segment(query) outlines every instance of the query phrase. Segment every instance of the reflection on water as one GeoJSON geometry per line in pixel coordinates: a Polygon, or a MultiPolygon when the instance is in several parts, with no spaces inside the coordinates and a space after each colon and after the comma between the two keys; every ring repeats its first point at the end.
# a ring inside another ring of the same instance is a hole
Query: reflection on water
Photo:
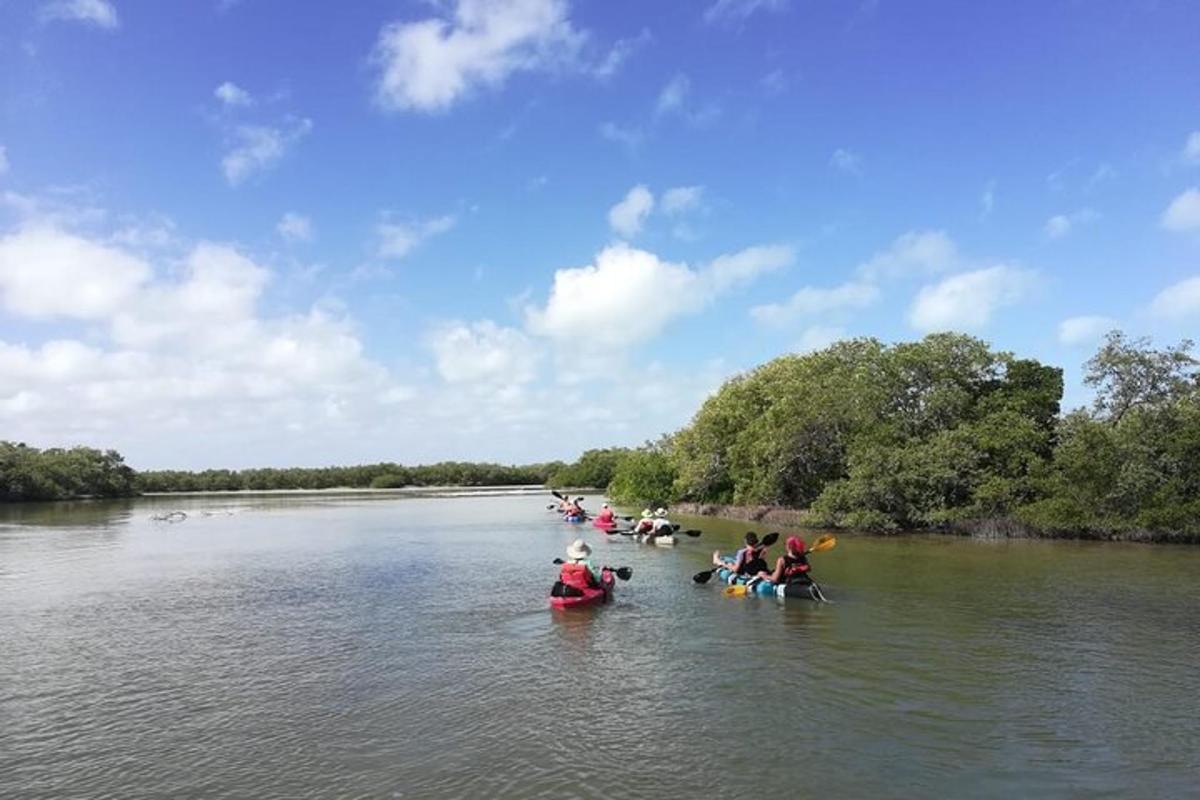
{"type": "Polygon", "coordinates": [[[734,545],[746,525],[691,519],[706,535],[672,550],[645,548],[557,522],[540,495],[487,498],[230,496],[5,507],[0,515],[0,797],[642,797],[818,794],[839,797],[1189,796],[1197,785],[1200,724],[1195,668],[1200,649],[1200,550],[1132,545],[840,537],[837,549],[812,558],[832,605],[733,597],[690,581],[714,548],[734,545]],[[618,583],[613,605],[579,611],[550,612],[546,598],[557,569],[551,562],[579,534],[592,541],[598,562],[634,567],[633,581],[618,583]],[[182,524],[155,523],[150,517],[176,508],[189,514],[182,524]]]}

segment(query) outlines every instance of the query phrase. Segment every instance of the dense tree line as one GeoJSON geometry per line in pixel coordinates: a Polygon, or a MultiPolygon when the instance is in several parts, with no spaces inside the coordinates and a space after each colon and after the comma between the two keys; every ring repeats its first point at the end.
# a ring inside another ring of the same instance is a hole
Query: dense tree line
{"type": "Polygon", "coordinates": [[[38,449],[21,443],[0,441],[0,501],[52,500],[86,496],[97,497],[114,497],[129,496],[136,493],[135,473],[114,450],[103,451],[86,447],[38,449]]]}
{"type": "Polygon", "coordinates": [[[563,466],[558,462],[517,466],[486,463],[450,462],[413,466],[385,463],[341,467],[299,468],[266,468],[239,470],[214,469],[199,471],[162,470],[138,472],[137,487],[144,492],[210,491],[353,488],[397,488],[409,486],[472,486],[544,484],[553,472],[563,466]]]}
{"type": "Polygon", "coordinates": [[[616,451],[609,491],[618,501],[637,504],[676,501],[748,505],[776,505],[807,509],[812,524],[887,529],[928,528],[971,520],[1015,519],[1042,530],[1072,533],[1148,530],[1200,537],[1200,376],[1190,340],[1162,351],[1113,331],[1087,366],[1086,382],[1096,390],[1095,406],[1061,415],[1062,370],[991,349],[985,342],[961,334],[934,334],[918,342],[887,345],[871,338],[842,341],[822,351],[778,358],[728,382],[702,405],[688,427],[632,453],[616,451]]]}

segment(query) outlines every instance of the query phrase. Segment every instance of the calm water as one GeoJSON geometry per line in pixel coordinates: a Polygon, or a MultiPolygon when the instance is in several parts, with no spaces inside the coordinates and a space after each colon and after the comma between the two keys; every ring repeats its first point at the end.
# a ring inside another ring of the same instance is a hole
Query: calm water
{"type": "Polygon", "coordinates": [[[842,536],[836,550],[812,558],[832,605],[725,597],[718,587],[691,584],[715,546],[728,546],[746,526],[692,520],[706,535],[669,551],[604,540],[592,531],[558,523],[539,496],[476,499],[216,498],[0,509],[0,798],[591,797],[738,797],[765,792],[821,797],[1196,797],[1200,776],[1200,548],[842,536]],[[612,607],[551,614],[545,599],[557,568],[550,563],[582,531],[603,562],[635,568],[612,607]],[[173,526],[149,520],[153,512],[186,507],[190,519],[173,526]]]}

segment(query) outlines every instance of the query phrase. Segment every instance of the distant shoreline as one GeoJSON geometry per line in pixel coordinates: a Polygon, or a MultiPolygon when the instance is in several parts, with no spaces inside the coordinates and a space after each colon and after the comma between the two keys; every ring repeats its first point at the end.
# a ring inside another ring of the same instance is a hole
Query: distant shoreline
{"type": "MultiPolygon", "coordinates": [[[[1058,529],[1039,528],[1011,518],[988,518],[957,521],[946,526],[890,530],[862,530],[866,533],[887,536],[902,536],[910,534],[937,534],[984,539],[1042,539],[1200,545],[1200,535],[1138,528],[1126,530],[1058,529]]],[[[673,504],[672,511],[681,515],[713,518],[772,525],[777,527],[813,530],[847,530],[811,523],[807,510],[780,506],[760,505],[740,505],[682,502],[673,504]]]]}

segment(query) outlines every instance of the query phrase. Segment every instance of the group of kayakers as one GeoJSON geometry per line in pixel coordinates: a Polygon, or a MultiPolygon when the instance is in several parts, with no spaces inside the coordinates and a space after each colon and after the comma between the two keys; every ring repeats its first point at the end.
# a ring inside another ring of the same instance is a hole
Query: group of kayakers
{"type": "Polygon", "coordinates": [[[748,579],[749,583],[765,580],[777,585],[811,581],[809,574],[810,569],[805,542],[798,536],[789,536],[785,544],[785,553],[777,559],[772,570],[766,559],[767,547],[760,543],[756,533],[748,532],[744,538],[744,546],[731,558],[721,556],[720,551],[714,551],[712,560],[714,567],[725,567],[736,575],[748,579]]]}

